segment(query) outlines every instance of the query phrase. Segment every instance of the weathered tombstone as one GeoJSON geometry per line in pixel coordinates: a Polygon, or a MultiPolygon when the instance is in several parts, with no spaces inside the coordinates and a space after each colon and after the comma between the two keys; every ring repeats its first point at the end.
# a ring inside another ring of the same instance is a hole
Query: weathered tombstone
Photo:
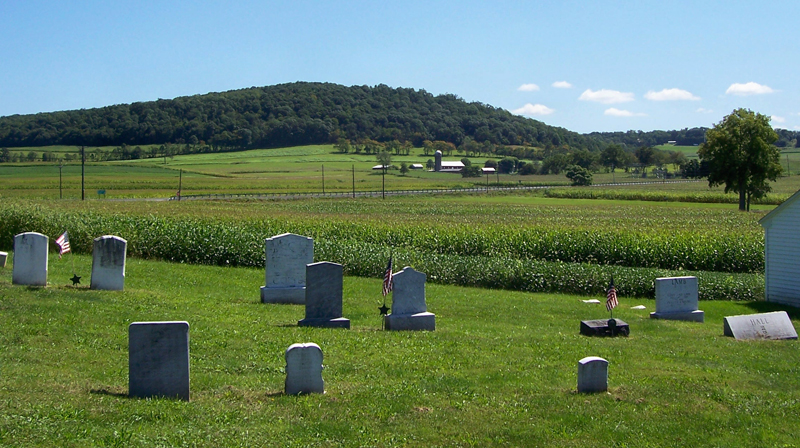
{"type": "Polygon", "coordinates": [[[314,343],[297,343],[291,345],[285,352],[286,367],[285,394],[292,395],[314,393],[324,393],[324,383],[322,378],[323,360],[323,355],[319,346],[314,343]]]}
{"type": "Polygon", "coordinates": [[[578,379],[577,388],[579,393],[603,392],[608,390],[608,361],[599,357],[591,356],[581,359],[578,363],[578,379]]]}
{"type": "Polygon", "coordinates": [[[299,326],[350,328],[350,320],[342,317],[343,297],[343,268],[341,264],[326,262],[319,262],[306,265],[305,319],[298,321],[299,326]]]}
{"type": "Polygon", "coordinates": [[[8,254],[9,253],[0,251],[0,267],[5,268],[8,255],[8,254]]]}
{"type": "Polygon", "coordinates": [[[425,294],[426,274],[417,271],[410,267],[406,267],[393,276],[392,305],[392,313],[383,317],[386,330],[422,330],[435,331],[435,314],[427,312],[425,294]]]}
{"type": "Polygon", "coordinates": [[[696,277],[692,276],[680,277],[658,278],[655,281],[656,305],[656,311],[650,314],[650,318],[692,321],[704,323],[704,312],[698,309],[698,282],[696,277]]]}
{"type": "Polygon", "coordinates": [[[581,321],[580,328],[580,334],[588,336],[608,336],[615,337],[619,335],[628,337],[630,333],[630,329],[628,324],[620,319],[613,318],[611,319],[602,319],[581,321]]]}
{"type": "Polygon", "coordinates": [[[177,322],[134,322],[129,325],[129,396],[142,398],[153,397],[173,397],[189,401],[189,322],[179,321],[177,322]]]}
{"type": "Polygon", "coordinates": [[[42,234],[34,232],[26,232],[14,236],[14,262],[12,272],[12,284],[35,286],[46,286],[47,282],[48,266],[48,250],[49,238],[42,234]]]}
{"type": "Polygon", "coordinates": [[[288,233],[265,239],[265,286],[261,286],[261,302],[266,303],[282,303],[305,304],[306,272],[306,265],[313,263],[313,238],[288,233]]]}
{"type": "Polygon", "coordinates": [[[732,316],[728,316],[724,318],[724,335],[734,337],[738,340],[763,339],[798,339],[797,333],[786,311],[775,312],[756,314],[732,316]]]}
{"type": "Polygon", "coordinates": [[[117,236],[106,235],[93,240],[93,257],[91,281],[90,289],[98,290],[124,290],[127,241],[117,236]]]}

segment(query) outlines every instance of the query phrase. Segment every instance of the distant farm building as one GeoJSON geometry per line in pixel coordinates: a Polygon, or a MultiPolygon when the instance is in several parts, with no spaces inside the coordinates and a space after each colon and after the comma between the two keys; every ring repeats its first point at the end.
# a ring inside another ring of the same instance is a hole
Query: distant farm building
{"type": "Polygon", "coordinates": [[[462,171],[464,167],[463,163],[459,161],[443,161],[441,151],[437,150],[435,154],[435,158],[434,171],[439,172],[445,172],[458,173],[462,171]]]}
{"type": "Polygon", "coordinates": [[[762,218],[759,222],[765,229],[765,300],[800,307],[800,264],[797,259],[800,255],[800,190],[762,218]]]}
{"type": "Polygon", "coordinates": [[[492,167],[482,167],[481,170],[482,174],[494,174],[496,171],[496,169],[492,167]]]}
{"type": "Polygon", "coordinates": [[[420,170],[424,169],[424,166],[421,164],[411,164],[410,167],[410,169],[415,170],[420,170]]]}
{"type": "Polygon", "coordinates": [[[389,166],[380,165],[376,165],[372,167],[372,170],[378,170],[389,169],[389,166]]]}

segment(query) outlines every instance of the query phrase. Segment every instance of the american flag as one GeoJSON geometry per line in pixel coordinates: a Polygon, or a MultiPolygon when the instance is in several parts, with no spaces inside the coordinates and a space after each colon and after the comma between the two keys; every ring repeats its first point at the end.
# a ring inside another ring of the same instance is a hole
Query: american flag
{"type": "Polygon", "coordinates": [[[59,257],[65,253],[70,251],[70,246],[67,231],[66,231],[54,241],[59,247],[59,257]]]}
{"type": "Polygon", "coordinates": [[[616,289],[614,283],[613,277],[612,276],[607,292],[607,296],[606,307],[609,312],[618,305],[617,294],[616,289]]]}
{"type": "Polygon", "coordinates": [[[393,284],[392,261],[392,257],[390,257],[385,271],[382,292],[383,296],[386,296],[393,288],[393,284]]]}

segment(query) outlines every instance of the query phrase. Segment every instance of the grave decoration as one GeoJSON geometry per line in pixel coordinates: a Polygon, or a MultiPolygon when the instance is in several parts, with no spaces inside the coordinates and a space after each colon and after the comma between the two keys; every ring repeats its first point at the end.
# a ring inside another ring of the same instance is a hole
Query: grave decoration
{"type": "Polygon", "coordinates": [[[627,336],[630,334],[630,329],[628,324],[619,319],[613,318],[613,310],[618,304],[618,299],[615,284],[612,276],[609,286],[606,291],[607,295],[606,306],[607,310],[611,313],[611,318],[607,320],[603,319],[581,321],[580,328],[580,334],[588,336],[606,336],[615,337],[620,335],[627,336]]]}

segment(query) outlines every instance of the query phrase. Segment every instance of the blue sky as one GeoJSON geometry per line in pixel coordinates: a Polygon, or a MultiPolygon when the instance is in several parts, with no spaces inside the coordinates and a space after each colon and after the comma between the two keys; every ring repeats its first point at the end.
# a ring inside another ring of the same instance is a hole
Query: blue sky
{"type": "Polygon", "coordinates": [[[773,126],[800,131],[800,1],[485,1],[260,1],[219,2],[207,1],[70,1],[5,0],[0,5],[0,116],[96,107],[299,81],[329,82],[346,85],[385,85],[423,89],[433,94],[452,93],[468,101],[477,101],[579,132],[669,129],[713,125],[736,108],[745,107],[773,117],[773,126]]]}

